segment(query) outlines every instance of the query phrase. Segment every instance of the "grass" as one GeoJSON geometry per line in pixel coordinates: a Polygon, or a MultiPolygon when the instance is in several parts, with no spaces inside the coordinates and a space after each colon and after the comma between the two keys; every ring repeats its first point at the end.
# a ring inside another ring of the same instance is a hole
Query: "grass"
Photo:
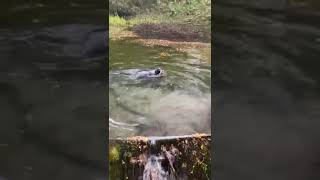
{"type": "Polygon", "coordinates": [[[109,15],[109,35],[111,39],[120,39],[123,37],[132,37],[135,35],[128,29],[130,28],[140,24],[159,24],[167,21],[164,17],[156,16],[158,17],[152,16],[139,15],[126,20],[126,19],[123,18],[118,16],[113,16],[109,15]]]}
{"type": "Polygon", "coordinates": [[[123,18],[122,17],[109,15],[109,26],[118,27],[122,27],[126,28],[141,24],[157,24],[171,22],[169,21],[173,22],[173,21],[164,16],[146,15],[138,15],[127,20],[123,18]]]}
{"type": "Polygon", "coordinates": [[[109,26],[121,27],[125,27],[127,25],[127,21],[125,19],[118,16],[109,16],[109,26]]]}

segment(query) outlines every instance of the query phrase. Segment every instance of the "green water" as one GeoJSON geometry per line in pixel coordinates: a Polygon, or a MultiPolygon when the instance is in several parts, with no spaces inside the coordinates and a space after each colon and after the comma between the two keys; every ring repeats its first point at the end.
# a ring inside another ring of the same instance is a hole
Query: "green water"
{"type": "Polygon", "coordinates": [[[211,132],[210,128],[211,86],[211,68],[209,64],[205,64],[199,59],[193,56],[183,53],[177,52],[170,48],[154,48],[142,46],[124,41],[110,41],[109,74],[109,117],[113,119],[115,123],[109,121],[109,130],[111,138],[118,137],[125,137],[135,135],[144,135],[148,136],[165,135],[181,135],[199,132],[207,133],[211,132]],[[165,70],[166,74],[165,77],[141,81],[129,79],[128,77],[118,74],[121,70],[136,69],[150,69],[159,67],[165,70]],[[160,56],[165,53],[168,56],[160,56]],[[127,123],[126,125],[116,123],[127,123]]]}

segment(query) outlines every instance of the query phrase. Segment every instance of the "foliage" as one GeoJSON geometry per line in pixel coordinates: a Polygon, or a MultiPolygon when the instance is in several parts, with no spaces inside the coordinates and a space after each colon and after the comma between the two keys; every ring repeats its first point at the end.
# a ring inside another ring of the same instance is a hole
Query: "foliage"
{"type": "Polygon", "coordinates": [[[109,4],[110,8],[109,25],[115,27],[125,28],[143,24],[185,24],[191,26],[210,37],[211,31],[211,0],[121,0],[119,1],[111,0],[109,4]]]}
{"type": "Polygon", "coordinates": [[[116,16],[116,15],[124,17],[133,16],[134,16],[143,12],[143,11],[147,11],[152,8],[153,8],[153,5],[156,4],[156,0],[109,0],[109,14],[112,15],[116,16]]]}
{"type": "Polygon", "coordinates": [[[137,24],[150,23],[174,22],[185,23],[189,23],[195,25],[202,25],[210,28],[211,20],[211,0],[118,0],[109,0],[109,14],[112,16],[119,16],[130,20],[127,25],[133,25],[137,24]]]}
{"type": "Polygon", "coordinates": [[[161,2],[158,7],[159,12],[164,12],[171,17],[177,17],[181,19],[185,19],[187,21],[193,21],[197,20],[199,24],[200,20],[201,21],[209,23],[211,22],[211,1],[209,0],[182,0],[178,1],[174,0],[170,0],[165,2],[161,2]]]}

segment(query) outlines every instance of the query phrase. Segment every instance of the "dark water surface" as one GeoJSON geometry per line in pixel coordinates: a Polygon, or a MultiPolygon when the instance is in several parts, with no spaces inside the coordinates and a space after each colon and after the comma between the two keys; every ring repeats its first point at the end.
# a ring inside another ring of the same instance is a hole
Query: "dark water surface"
{"type": "Polygon", "coordinates": [[[107,12],[102,5],[106,2],[94,1],[85,3],[78,1],[68,2],[57,1],[50,4],[42,1],[32,3],[25,1],[18,1],[5,4],[2,8],[0,35],[0,119],[0,179],[81,179],[85,180],[92,179],[106,179],[106,138],[107,131],[105,118],[107,110],[106,106],[108,101],[107,92],[107,29],[106,24],[107,12]]]}
{"type": "Polygon", "coordinates": [[[213,132],[215,137],[214,146],[215,156],[213,162],[214,169],[213,174],[213,179],[248,179],[263,180],[267,179],[280,180],[311,180],[320,178],[320,146],[319,142],[320,136],[320,93],[319,88],[320,82],[319,69],[320,45],[319,41],[320,29],[315,20],[320,18],[315,12],[307,12],[299,9],[292,9],[286,1],[279,0],[259,1],[238,1],[228,0],[216,2],[214,12],[215,21],[213,34],[214,38],[213,62],[215,80],[213,84],[214,97],[213,132]]]}

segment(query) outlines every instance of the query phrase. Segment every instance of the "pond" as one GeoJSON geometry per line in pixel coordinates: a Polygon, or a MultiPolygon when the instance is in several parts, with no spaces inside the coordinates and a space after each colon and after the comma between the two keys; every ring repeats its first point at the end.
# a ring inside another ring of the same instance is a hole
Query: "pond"
{"type": "Polygon", "coordinates": [[[210,115],[211,103],[211,68],[210,64],[204,63],[198,58],[186,53],[182,53],[170,48],[156,47],[148,47],[127,41],[124,40],[120,41],[110,41],[109,74],[109,119],[110,117],[109,128],[110,138],[134,136],[134,135],[155,136],[182,135],[197,133],[211,133],[211,119],[210,115]],[[149,79],[132,79],[120,73],[124,71],[134,69],[153,69],[159,67],[165,71],[165,77],[149,79]]]}

